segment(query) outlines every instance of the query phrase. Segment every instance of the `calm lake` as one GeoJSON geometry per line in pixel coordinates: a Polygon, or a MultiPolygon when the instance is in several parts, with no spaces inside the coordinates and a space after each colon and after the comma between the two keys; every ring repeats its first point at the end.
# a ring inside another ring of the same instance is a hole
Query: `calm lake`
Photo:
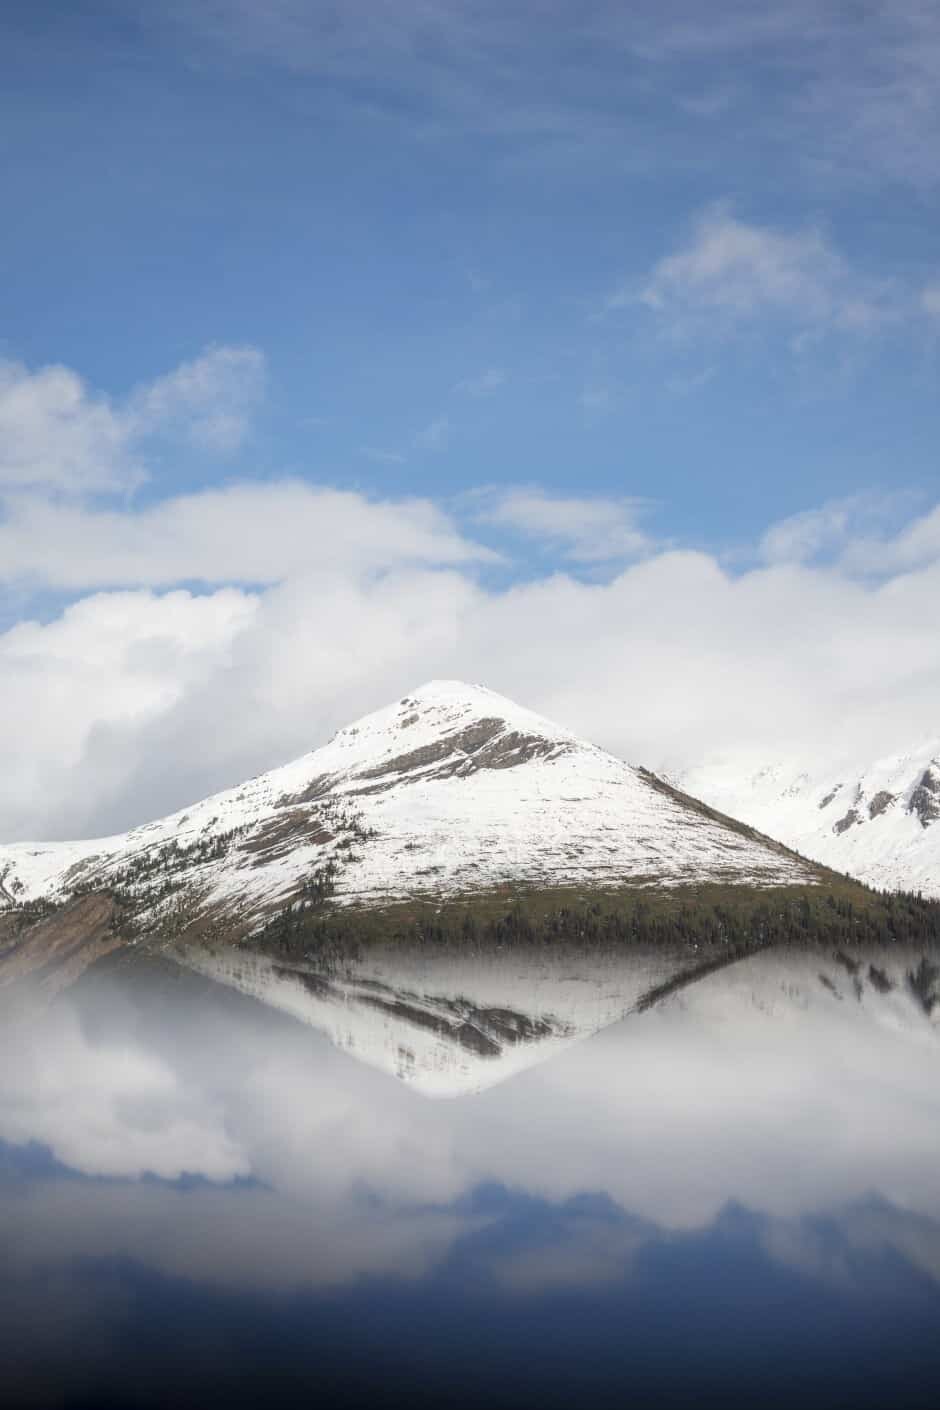
{"type": "Polygon", "coordinates": [[[190,953],[184,965],[117,956],[92,967],[67,988],[5,1003],[0,1041],[0,1392],[5,1404],[83,1407],[304,1404],[935,1406],[940,1382],[940,974],[935,956],[893,947],[870,953],[763,952],[722,966],[664,953],[578,953],[550,947],[526,952],[376,951],[319,966],[283,966],[256,954],[190,953]]]}

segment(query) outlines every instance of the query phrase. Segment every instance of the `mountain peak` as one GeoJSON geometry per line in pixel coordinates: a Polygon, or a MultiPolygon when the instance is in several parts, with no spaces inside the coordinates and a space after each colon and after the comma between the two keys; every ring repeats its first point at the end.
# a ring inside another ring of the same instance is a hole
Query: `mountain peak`
{"type": "Polygon", "coordinates": [[[457,679],[443,678],[435,678],[426,682],[409,693],[408,697],[403,697],[403,704],[410,699],[430,703],[460,699],[471,701],[488,698],[499,698],[494,691],[479,683],[472,683],[457,679]]]}
{"type": "Polygon", "coordinates": [[[400,698],[397,702],[365,716],[338,731],[325,750],[315,751],[315,756],[332,771],[383,767],[387,773],[395,763],[398,772],[423,772],[434,762],[456,769],[473,758],[478,769],[487,760],[492,766],[498,754],[505,768],[507,749],[515,748],[522,763],[525,751],[551,752],[546,746],[573,746],[581,743],[568,731],[487,688],[454,680],[432,680],[400,698]]]}
{"type": "Polygon", "coordinates": [[[712,881],[767,886],[816,881],[817,872],[784,849],[694,803],[657,780],[483,686],[433,679],[391,704],[341,729],[325,746],[291,763],[122,836],[88,842],[0,848],[0,878],[7,901],[67,897],[76,890],[120,888],[157,924],[172,905],[244,935],[282,907],[321,890],[326,877],[335,904],[377,905],[422,896],[473,895],[504,886],[665,886],[712,881]]]}
{"type": "Polygon", "coordinates": [[[441,678],[428,681],[403,696],[396,704],[377,711],[354,723],[353,728],[367,720],[382,720],[396,716],[407,717],[416,712],[438,728],[446,728],[451,721],[464,717],[498,717],[509,723],[523,723],[530,727],[540,727],[544,733],[572,738],[569,732],[511,699],[481,684],[441,678]]]}

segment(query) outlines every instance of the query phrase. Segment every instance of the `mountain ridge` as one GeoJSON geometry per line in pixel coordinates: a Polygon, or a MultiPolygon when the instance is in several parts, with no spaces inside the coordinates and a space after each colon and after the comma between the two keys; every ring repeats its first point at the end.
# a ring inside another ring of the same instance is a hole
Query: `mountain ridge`
{"type": "Polygon", "coordinates": [[[940,739],[931,739],[903,752],[851,766],[820,766],[778,762],[753,768],[731,757],[718,758],[678,773],[675,783],[760,829],[772,826],[783,842],[826,866],[848,873],[879,889],[920,891],[926,896],[940,899],[940,739]]]}

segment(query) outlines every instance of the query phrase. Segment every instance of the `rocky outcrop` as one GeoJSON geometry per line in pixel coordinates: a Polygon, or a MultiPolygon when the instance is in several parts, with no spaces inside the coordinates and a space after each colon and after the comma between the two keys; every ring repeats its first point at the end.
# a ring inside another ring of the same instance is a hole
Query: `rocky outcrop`
{"type": "Polygon", "coordinates": [[[870,819],[877,817],[884,813],[896,800],[896,795],[886,790],[879,790],[870,801],[868,809],[870,819]]]}
{"type": "Polygon", "coordinates": [[[909,812],[918,817],[923,827],[927,828],[940,817],[940,762],[934,760],[924,772],[909,801],[909,812]]]}

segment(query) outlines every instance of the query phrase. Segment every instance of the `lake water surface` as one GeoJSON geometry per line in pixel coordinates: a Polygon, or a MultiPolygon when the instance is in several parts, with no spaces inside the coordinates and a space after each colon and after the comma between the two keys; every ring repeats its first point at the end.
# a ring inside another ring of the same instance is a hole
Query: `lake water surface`
{"type": "Polygon", "coordinates": [[[185,966],[111,958],[50,1000],[7,1002],[0,1041],[0,1393],[9,1405],[123,1406],[296,1403],[450,1405],[686,1405],[935,1406],[940,1396],[940,984],[934,957],[894,948],[871,954],[763,953],[720,966],[662,953],[376,951],[325,966],[287,967],[257,955],[189,954],[185,966]]]}

